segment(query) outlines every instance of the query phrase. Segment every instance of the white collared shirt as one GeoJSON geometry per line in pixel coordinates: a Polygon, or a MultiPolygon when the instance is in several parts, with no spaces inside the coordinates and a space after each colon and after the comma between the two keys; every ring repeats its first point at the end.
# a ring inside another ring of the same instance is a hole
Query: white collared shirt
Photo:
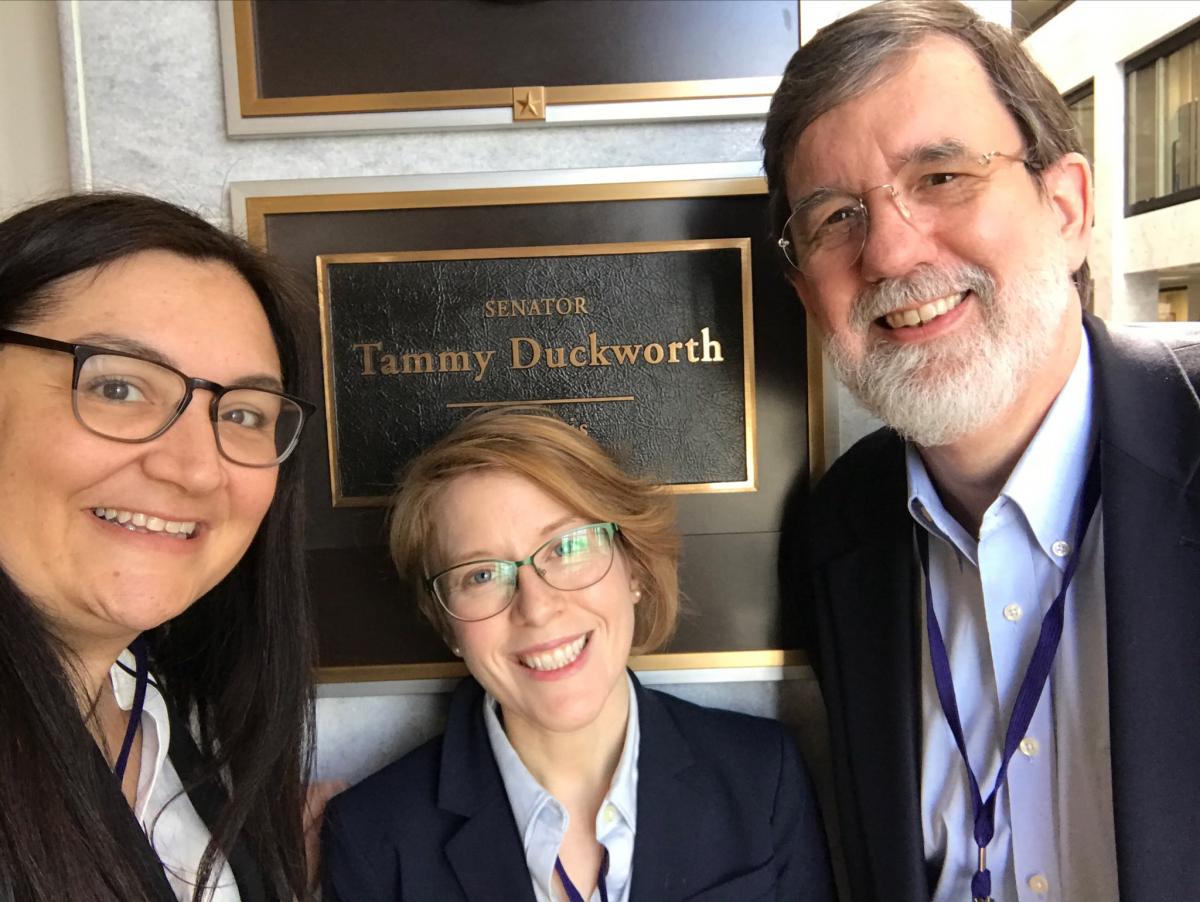
{"type": "MultiPolygon", "coordinates": [[[[170,726],[166,704],[152,678],[147,690],[141,719],[142,743],[138,784],[134,812],[164,868],[165,875],[180,902],[191,902],[199,861],[210,839],[210,833],[192,805],[168,756],[170,741],[170,726]]],[[[133,675],[136,664],[133,654],[126,649],[109,671],[117,704],[126,712],[132,708],[136,682],[133,675]]],[[[205,898],[211,902],[240,902],[240,895],[229,864],[219,856],[212,873],[218,875],[215,891],[205,898]]]]}
{"type": "MultiPolygon", "coordinates": [[[[930,533],[930,574],[935,608],[948,652],[966,745],[985,800],[995,783],[1005,732],[1046,611],[1058,592],[1075,537],[1078,510],[1090,454],[1096,443],[1089,347],[1086,334],[1072,373],[1002,491],[983,516],[978,542],[945,510],[915,447],[908,448],[909,510],[917,524],[930,533]]],[[[1101,508],[1097,507],[1084,539],[1079,567],[1066,597],[1064,629],[1051,675],[1022,743],[1010,762],[1008,781],[997,797],[994,837],[987,850],[995,902],[1115,902],[1117,897],[1108,710],[1107,655],[1101,508]]],[[[965,769],[938,699],[930,662],[922,596],[922,825],[926,860],[940,867],[941,878],[933,889],[933,902],[959,902],[970,897],[970,879],[977,866],[971,797],[965,769]]]]}
{"type": "MultiPolygon", "coordinates": [[[[569,816],[565,807],[538,783],[528,770],[509,741],[496,713],[497,701],[488,693],[484,700],[484,719],[491,745],[523,844],[537,902],[557,902],[552,890],[555,862],[569,823],[569,816]]],[[[629,710],[622,753],[610,787],[597,813],[595,827],[597,841],[607,849],[609,860],[606,888],[609,902],[627,902],[630,888],[634,842],[636,833],[639,731],[637,698],[628,674],[629,710]]],[[[589,897],[589,902],[600,902],[598,889],[589,897]]]]}

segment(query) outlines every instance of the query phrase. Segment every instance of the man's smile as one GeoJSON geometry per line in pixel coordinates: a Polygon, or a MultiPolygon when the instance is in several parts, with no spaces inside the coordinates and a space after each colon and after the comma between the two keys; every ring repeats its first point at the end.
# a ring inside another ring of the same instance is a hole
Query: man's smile
{"type": "Polygon", "coordinates": [[[925,325],[956,308],[965,298],[968,292],[965,290],[960,292],[943,296],[919,305],[887,314],[876,321],[892,329],[899,329],[925,325]]]}

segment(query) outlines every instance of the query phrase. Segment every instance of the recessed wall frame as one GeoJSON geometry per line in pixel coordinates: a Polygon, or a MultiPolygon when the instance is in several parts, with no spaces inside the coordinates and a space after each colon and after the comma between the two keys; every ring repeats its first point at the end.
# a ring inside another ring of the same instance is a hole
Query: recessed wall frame
{"type": "MultiPolygon", "coordinates": [[[[492,246],[498,233],[517,245],[544,246],[547,233],[564,243],[707,240],[739,235],[752,235],[751,251],[760,257],[754,266],[754,331],[759,459],[758,491],[677,495],[679,522],[684,539],[683,579],[690,609],[670,650],[635,659],[631,665],[642,671],[716,669],[735,674],[756,668],[788,668],[807,661],[794,644],[790,610],[777,597],[775,560],[780,512],[790,486],[820,466],[824,444],[820,368],[801,308],[782,278],[765,230],[765,184],[754,163],[560,171],[457,174],[366,179],[236,183],[231,189],[235,228],[308,276],[315,322],[317,315],[316,259],[324,254],[427,252],[463,246],[463,230],[482,246],[492,246]]],[[[308,472],[310,573],[321,626],[322,654],[318,678],[324,683],[452,678],[463,673],[434,633],[416,615],[409,586],[398,583],[380,543],[382,513],[367,507],[334,507],[318,419],[303,451],[308,472]]],[[[308,351],[315,363],[321,356],[316,344],[308,351]]]]}
{"type": "Polygon", "coordinates": [[[572,123],[750,117],[764,116],[784,66],[800,40],[798,0],[569,0],[546,0],[537,4],[505,4],[484,0],[443,0],[435,4],[393,0],[362,3],[339,0],[218,0],[228,134],[237,136],[495,127],[523,128],[572,123]],[[487,48],[473,46],[488,35],[487,48]],[[395,42],[413,42],[409,51],[395,42]]]}

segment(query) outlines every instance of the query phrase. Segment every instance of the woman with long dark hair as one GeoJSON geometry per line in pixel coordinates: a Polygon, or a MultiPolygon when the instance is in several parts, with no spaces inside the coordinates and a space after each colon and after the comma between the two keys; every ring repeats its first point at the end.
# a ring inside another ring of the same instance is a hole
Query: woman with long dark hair
{"type": "Polygon", "coordinates": [[[312,637],[301,565],[299,474],[291,456],[311,405],[292,396],[302,382],[296,324],[303,319],[287,281],[265,257],[185,210],[145,196],[96,193],[37,204],[0,223],[0,897],[28,902],[213,900],[220,902],[309,899],[302,816],[310,750],[312,637]]]}

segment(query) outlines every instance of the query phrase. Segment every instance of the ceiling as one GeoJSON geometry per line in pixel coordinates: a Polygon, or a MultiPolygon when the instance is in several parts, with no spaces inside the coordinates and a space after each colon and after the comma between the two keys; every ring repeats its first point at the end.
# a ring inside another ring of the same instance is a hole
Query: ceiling
{"type": "Polygon", "coordinates": [[[1028,34],[1031,30],[1030,26],[1035,23],[1042,24],[1042,20],[1050,18],[1051,14],[1059,8],[1065,7],[1072,0],[1026,0],[1012,0],[1012,26],[1015,31],[1023,35],[1028,34]]]}

